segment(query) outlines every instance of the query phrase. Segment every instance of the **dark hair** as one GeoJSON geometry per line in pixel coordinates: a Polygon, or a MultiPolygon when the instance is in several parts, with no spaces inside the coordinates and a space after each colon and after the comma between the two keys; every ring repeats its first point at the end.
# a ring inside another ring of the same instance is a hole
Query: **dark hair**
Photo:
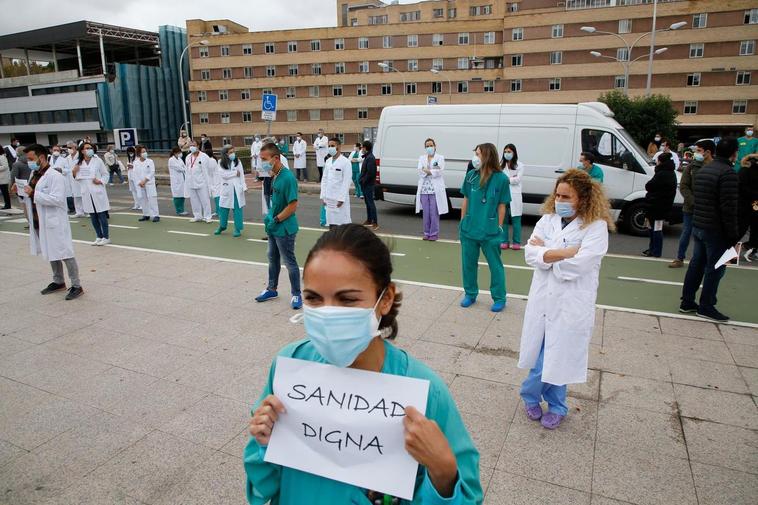
{"type": "Polygon", "coordinates": [[[25,148],[23,152],[29,154],[27,153],[34,152],[38,156],[48,156],[48,149],[44,146],[40,144],[35,143],[25,148]]]}
{"type": "Polygon", "coordinates": [[[303,134],[302,133],[302,132],[296,132],[296,134],[301,136],[301,138],[303,134]]]}
{"type": "Polygon", "coordinates": [[[372,152],[373,146],[372,142],[368,140],[366,140],[362,143],[362,147],[366,149],[367,152],[372,152]]]}
{"type": "Polygon", "coordinates": [[[274,156],[278,157],[281,153],[280,149],[278,147],[275,143],[270,142],[265,144],[261,147],[261,151],[265,151],[269,152],[272,156],[274,156]]]}
{"type": "Polygon", "coordinates": [[[509,162],[505,160],[504,155],[501,161],[501,167],[504,171],[508,166],[516,168],[518,164],[518,154],[517,149],[515,145],[509,142],[504,148],[504,152],[507,148],[513,152],[513,159],[509,162]]]}
{"type": "Polygon", "coordinates": [[[719,143],[716,146],[715,155],[719,157],[726,158],[730,158],[737,152],[738,148],[738,140],[734,137],[730,136],[721,139],[719,143]]]}
{"type": "Polygon", "coordinates": [[[135,153],[141,153],[142,150],[146,150],[145,146],[141,145],[136,145],[135,148],[135,153]]]}
{"type": "Polygon", "coordinates": [[[356,147],[359,149],[360,149],[362,145],[361,142],[357,142],[353,145],[356,147]]]}
{"type": "Polygon", "coordinates": [[[330,142],[334,142],[338,145],[341,145],[341,143],[340,139],[336,137],[333,137],[329,139],[330,142]]]}
{"type": "Polygon", "coordinates": [[[178,146],[174,146],[171,151],[171,155],[174,155],[181,152],[181,150],[178,146]]]}
{"type": "Polygon", "coordinates": [[[595,157],[593,153],[584,151],[586,152],[582,152],[581,155],[582,156],[586,159],[585,160],[592,164],[594,164],[595,160],[595,157]]]}
{"type": "Polygon", "coordinates": [[[672,169],[674,167],[673,158],[673,157],[672,153],[668,152],[662,152],[657,158],[658,161],[661,166],[667,165],[671,165],[672,169]]]}
{"type": "MultiPolygon", "coordinates": [[[[337,226],[324,233],[318,240],[309,253],[304,266],[304,271],[312,259],[320,252],[326,250],[345,253],[362,264],[369,272],[376,286],[378,296],[392,284],[391,276],[393,269],[389,247],[372,231],[361,225],[351,223],[337,226]]],[[[398,330],[397,317],[402,300],[402,293],[396,292],[393,304],[389,312],[380,319],[379,330],[390,329],[386,338],[391,340],[397,336],[398,330]]]]}
{"type": "Polygon", "coordinates": [[[712,157],[716,150],[716,145],[714,141],[709,139],[704,140],[696,141],[695,146],[699,147],[705,151],[710,151],[712,157]]]}
{"type": "Polygon", "coordinates": [[[77,163],[81,163],[84,159],[85,158],[84,153],[84,146],[86,145],[90,145],[94,152],[96,153],[97,149],[96,145],[90,142],[84,141],[82,141],[78,148],[78,158],[77,163]]]}
{"type": "Polygon", "coordinates": [[[432,142],[435,148],[436,148],[436,143],[434,139],[432,138],[427,138],[424,142],[424,146],[426,146],[426,143],[431,142],[432,142]]]}

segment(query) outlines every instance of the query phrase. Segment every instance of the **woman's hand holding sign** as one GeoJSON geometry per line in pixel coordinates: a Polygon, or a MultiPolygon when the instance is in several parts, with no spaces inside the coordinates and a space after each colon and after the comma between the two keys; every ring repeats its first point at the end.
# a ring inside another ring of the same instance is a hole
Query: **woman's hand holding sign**
{"type": "Polygon", "coordinates": [[[249,430],[251,434],[261,446],[267,446],[269,442],[274,423],[278,420],[279,414],[285,413],[285,408],[279,399],[273,395],[268,395],[263,401],[260,406],[256,409],[250,422],[249,430]]]}
{"type": "Polygon", "coordinates": [[[449,497],[453,495],[455,485],[457,477],[457,461],[445,436],[436,422],[428,419],[416,409],[410,406],[405,409],[406,416],[404,420],[405,434],[405,447],[409,454],[420,464],[426,467],[431,481],[438,493],[443,497],[449,497]]]}

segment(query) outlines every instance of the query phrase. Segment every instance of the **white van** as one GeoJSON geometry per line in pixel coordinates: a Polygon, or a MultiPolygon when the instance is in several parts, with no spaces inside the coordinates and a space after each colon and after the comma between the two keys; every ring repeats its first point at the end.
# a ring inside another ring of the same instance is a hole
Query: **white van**
{"type": "MultiPolygon", "coordinates": [[[[575,104],[501,104],[392,106],[384,108],[379,123],[374,153],[377,160],[379,188],[385,201],[412,206],[415,201],[418,157],[424,152],[424,140],[429,137],[435,139],[439,152],[446,158],[445,182],[451,207],[460,208],[462,201],[460,190],[475,145],[490,142],[496,145],[500,154],[506,144],[512,143],[517,146],[519,159],[525,166],[522,188],[525,214],[538,216],[540,206],[553,189],[557,177],[568,169],[577,166],[581,151],[592,152],[604,173],[604,186],[616,218],[620,220],[629,233],[643,235],[648,233],[644,226],[644,209],[645,183],[652,177],[654,167],[648,155],[613,118],[613,114],[605,104],[597,102],[575,104]]],[[[672,225],[681,222],[682,195],[677,194],[674,211],[669,221],[672,225]]]]}

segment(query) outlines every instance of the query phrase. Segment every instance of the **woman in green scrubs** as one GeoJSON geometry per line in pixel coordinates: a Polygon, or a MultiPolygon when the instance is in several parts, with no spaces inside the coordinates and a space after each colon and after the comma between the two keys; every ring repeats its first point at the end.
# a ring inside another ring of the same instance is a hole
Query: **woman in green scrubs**
{"type": "Polygon", "coordinates": [[[501,312],[506,306],[505,273],[501,258],[500,244],[503,238],[503,225],[506,214],[506,206],[511,200],[509,180],[500,167],[496,148],[491,142],[477,146],[472,162],[474,169],[467,173],[461,189],[464,199],[461,211],[461,221],[459,229],[462,257],[462,276],[465,295],[460,304],[464,309],[475,303],[479,292],[478,285],[478,263],[481,250],[487,261],[490,272],[490,290],[493,301],[492,312],[501,312]]]}
{"type": "Polygon", "coordinates": [[[419,463],[413,501],[399,500],[366,489],[264,461],[272,429],[279,416],[285,414],[282,402],[273,394],[272,385],[275,369],[272,363],[266,386],[254,407],[250,427],[251,438],[244,452],[244,465],[247,476],[246,492],[249,504],[304,505],[326,505],[392,503],[423,505],[479,505],[484,500],[479,475],[479,456],[446,385],[432,370],[391,343],[398,333],[397,317],[402,297],[391,279],[392,267],[389,249],[371,230],[356,224],[344,224],[324,233],[310,252],[303,271],[304,319],[307,339],[291,343],[278,353],[282,356],[388,374],[424,379],[430,382],[426,412],[422,413],[408,406],[404,420],[405,449],[419,463]]]}

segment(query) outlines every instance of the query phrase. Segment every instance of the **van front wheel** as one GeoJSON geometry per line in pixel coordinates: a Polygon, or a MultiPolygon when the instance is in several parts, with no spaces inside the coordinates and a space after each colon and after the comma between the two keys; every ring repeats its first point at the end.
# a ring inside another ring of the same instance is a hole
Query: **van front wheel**
{"type": "Polygon", "coordinates": [[[649,230],[645,225],[645,205],[643,201],[637,201],[628,205],[624,210],[622,223],[626,232],[632,235],[639,236],[645,236],[649,235],[649,230]]]}

